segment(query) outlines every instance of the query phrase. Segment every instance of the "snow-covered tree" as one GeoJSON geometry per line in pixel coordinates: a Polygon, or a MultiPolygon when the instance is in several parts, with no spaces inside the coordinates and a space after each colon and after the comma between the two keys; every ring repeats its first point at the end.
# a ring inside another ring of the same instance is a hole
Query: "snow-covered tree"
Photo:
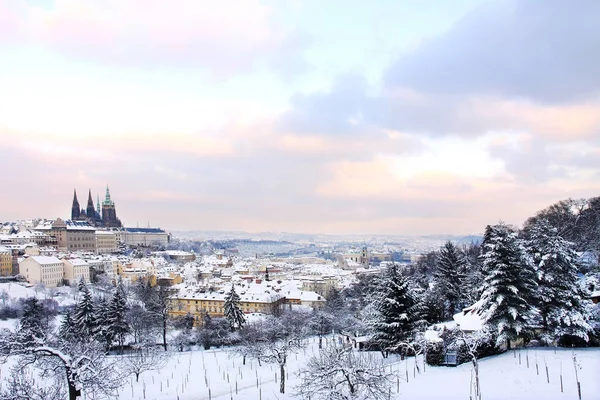
{"type": "Polygon", "coordinates": [[[139,377],[144,371],[161,370],[167,362],[169,358],[169,352],[159,351],[156,348],[148,346],[142,346],[144,347],[134,349],[123,356],[122,360],[124,372],[130,375],[134,375],[137,383],[139,381],[139,377]]]}
{"type": "Polygon", "coordinates": [[[127,299],[122,282],[119,280],[116,290],[108,306],[106,317],[107,328],[112,338],[116,340],[121,348],[124,344],[126,334],[129,333],[130,329],[126,318],[127,308],[127,299]]]}
{"type": "Polygon", "coordinates": [[[452,242],[448,241],[440,250],[437,264],[437,268],[434,274],[434,278],[436,293],[444,301],[444,319],[450,319],[457,312],[466,306],[466,279],[465,268],[466,264],[465,259],[460,250],[452,242]]]}
{"type": "Polygon", "coordinates": [[[76,305],[73,316],[73,321],[77,337],[82,341],[90,341],[96,332],[96,319],[94,303],[91,292],[90,292],[89,288],[82,278],[79,283],[80,300],[76,305]]]}
{"type": "Polygon", "coordinates": [[[236,293],[234,285],[232,283],[231,289],[224,301],[224,316],[229,322],[232,330],[241,328],[245,322],[245,317],[243,312],[240,306],[240,296],[236,293]]]}
{"type": "Polygon", "coordinates": [[[47,335],[47,328],[44,324],[44,309],[42,304],[34,297],[29,297],[24,302],[23,314],[19,322],[19,326],[16,332],[16,342],[20,345],[28,347],[45,343],[47,335]]]}
{"type": "MultiPolygon", "coordinates": [[[[79,341],[67,342],[46,337],[42,340],[31,341],[23,338],[18,332],[0,335],[0,355],[15,358],[18,371],[14,373],[23,375],[28,367],[33,367],[40,371],[40,375],[51,382],[58,380],[67,388],[68,395],[70,400],[75,400],[85,394],[90,398],[116,398],[118,389],[123,384],[123,375],[114,361],[108,359],[102,346],[96,341],[83,342],[79,341]]],[[[15,380],[15,388],[18,389],[21,384],[15,380]]]]}
{"type": "Polygon", "coordinates": [[[260,334],[259,340],[251,344],[250,354],[257,358],[259,362],[272,363],[279,365],[279,370],[280,393],[285,393],[285,370],[289,356],[301,350],[305,345],[304,340],[308,330],[301,328],[306,326],[306,319],[302,319],[303,314],[290,312],[285,312],[281,318],[271,317],[263,323],[259,324],[260,334]]]}
{"type": "Polygon", "coordinates": [[[329,400],[354,400],[383,399],[388,398],[391,391],[391,385],[397,378],[383,363],[382,358],[376,359],[369,353],[355,352],[349,347],[332,344],[320,350],[318,355],[311,357],[305,367],[300,372],[301,383],[296,387],[296,394],[302,398],[329,400]]]}
{"type": "Polygon", "coordinates": [[[330,334],[333,328],[334,324],[334,316],[328,312],[321,310],[315,309],[312,313],[309,322],[311,331],[317,335],[319,339],[318,345],[320,350],[322,347],[322,343],[324,335],[330,334]]]}
{"type": "Polygon", "coordinates": [[[544,219],[538,219],[529,226],[525,234],[527,238],[526,247],[536,272],[537,276],[538,287],[534,295],[534,300],[539,312],[542,326],[544,330],[543,340],[550,343],[564,335],[576,336],[587,341],[591,327],[587,322],[588,317],[587,312],[586,301],[582,299],[582,294],[578,284],[578,256],[573,249],[571,243],[563,239],[558,233],[557,229],[553,227],[544,219]]]}
{"type": "Polygon", "coordinates": [[[422,322],[422,310],[415,296],[409,288],[409,281],[398,269],[395,263],[387,269],[380,283],[375,305],[377,313],[369,322],[374,332],[371,342],[379,347],[384,354],[390,351],[395,352],[400,350],[413,340],[415,334],[422,322]]]}
{"type": "Polygon", "coordinates": [[[506,343],[510,349],[510,341],[526,337],[530,334],[531,324],[535,316],[535,310],[532,303],[533,292],[537,286],[533,269],[526,259],[525,251],[514,230],[501,222],[500,224],[486,227],[482,249],[483,270],[485,275],[482,291],[481,306],[483,322],[497,335],[497,344],[506,343]]]}
{"type": "Polygon", "coordinates": [[[152,324],[160,329],[162,338],[162,344],[165,351],[167,351],[167,334],[169,315],[169,292],[160,285],[156,288],[145,289],[144,296],[146,308],[150,315],[152,324]]]}

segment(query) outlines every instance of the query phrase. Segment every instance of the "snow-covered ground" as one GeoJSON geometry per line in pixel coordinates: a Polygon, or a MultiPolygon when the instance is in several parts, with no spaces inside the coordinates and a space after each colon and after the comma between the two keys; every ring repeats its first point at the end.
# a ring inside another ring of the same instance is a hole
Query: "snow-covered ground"
{"type": "MultiPolygon", "coordinates": [[[[286,395],[279,394],[279,370],[277,365],[267,364],[259,366],[254,359],[243,366],[241,357],[231,355],[227,349],[175,353],[167,366],[158,371],[143,372],[138,383],[132,378],[119,395],[121,399],[178,399],[182,400],[227,399],[294,399],[293,387],[301,383],[296,375],[310,355],[318,351],[316,343],[313,339],[306,350],[289,358],[287,369],[286,395]]],[[[480,360],[480,370],[482,398],[487,400],[528,399],[578,399],[574,365],[572,357],[575,353],[578,365],[578,375],[582,392],[582,399],[600,399],[600,349],[577,349],[573,350],[544,348],[540,349],[524,349],[480,360]],[[548,365],[548,384],[545,369],[548,365]],[[563,393],[560,381],[562,371],[563,393]]],[[[421,374],[415,371],[413,357],[401,362],[397,357],[390,356],[388,360],[392,369],[399,372],[399,385],[393,385],[391,398],[412,399],[470,399],[471,364],[466,364],[456,367],[434,367],[426,366],[424,370],[420,359],[421,374]]],[[[379,353],[373,353],[374,357],[380,357],[379,353]]]]}

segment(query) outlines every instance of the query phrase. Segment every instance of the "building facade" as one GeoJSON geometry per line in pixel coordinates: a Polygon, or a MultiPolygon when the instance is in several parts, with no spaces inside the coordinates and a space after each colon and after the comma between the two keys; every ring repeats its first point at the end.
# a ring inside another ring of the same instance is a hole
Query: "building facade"
{"type": "Polygon", "coordinates": [[[32,256],[25,259],[19,263],[19,274],[23,276],[30,284],[43,284],[47,287],[56,287],[62,282],[64,274],[64,265],[57,257],[37,256],[32,256]]]}
{"type": "Polygon", "coordinates": [[[9,276],[13,275],[13,260],[12,251],[6,247],[0,246],[0,276],[9,276]]]}
{"type": "Polygon", "coordinates": [[[63,272],[64,274],[63,279],[67,280],[70,285],[76,284],[83,278],[87,284],[90,282],[90,269],[88,264],[86,261],[79,259],[62,259],[63,267],[63,272]]]}
{"type": "Polygon", "coordinates": [[[106,254],[115,253],[119,251],[116,232],[111,231],[97,230],[95,231],[96,239],[96,254],[106,254]]]}

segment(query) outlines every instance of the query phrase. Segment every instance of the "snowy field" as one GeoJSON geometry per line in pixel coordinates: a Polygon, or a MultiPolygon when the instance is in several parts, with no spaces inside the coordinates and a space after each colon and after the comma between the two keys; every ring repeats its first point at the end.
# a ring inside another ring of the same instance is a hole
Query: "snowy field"
{"type": "MultiPolygon", "coordinates": [[[[243,366],[241,357],[232,355],[224,349],[175,353],[167,366],[160,371],[149,371],[142,374],[138,383],[132,378],[120,393],[120,399],[169,399],[192,400],[217,399],[294,399],[293,388],[300,382],[296,374],[311,354],[319,350],[313,339],[304,352],[289,357],[287,369],[286,394],[279,394],[279,366],[272,364],[258,365],[254,359],[243,366]]],[[[482,398],[491,400],[524,399],[578,399],[573,353],[576,357],[578,366],[577,372],[582,392],[582,399],[600,399],[600,349],[543,349],[522,350],[480,360],[480,370],[482,398]],[[563,389],[561,393],[561,370],[563,389]],[[546,377],[546,364],[549,368],[546,377]]],[[[424,367],[419,359],[420,373],[414,369],[414,357],[403,361],[391,356],[388,360],[393,371],[398,371],[399,379],[392,389],[391,398],[418,399],[470,399],[471,364],[466,364],[456,367],[424,367]]],[[[372,353],[373,357],[381,357],[379,353],[372,353]]]]}

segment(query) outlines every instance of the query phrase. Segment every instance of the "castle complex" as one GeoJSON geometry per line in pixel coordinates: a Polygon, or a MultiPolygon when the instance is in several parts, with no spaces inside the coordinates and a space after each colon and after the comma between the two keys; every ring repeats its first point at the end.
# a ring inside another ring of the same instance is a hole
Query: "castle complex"
{"type": "Polygon", "coordinates": [[[77,198],[76,190],[74,190],[74,194],[71,212],[71,221],[87,221],[90,226],[112,228],[121,228],[123,223],[117,218],[115,205],[110,196],[109,189],[107,185],[105,199],[103,202],[100,210],[100,202],[98,197],[97,202],[97,208],[94,207],[94,203],[92,198],[91,189],[89,192],[87,205],[86,209],[81,208],[77,198]]]}

